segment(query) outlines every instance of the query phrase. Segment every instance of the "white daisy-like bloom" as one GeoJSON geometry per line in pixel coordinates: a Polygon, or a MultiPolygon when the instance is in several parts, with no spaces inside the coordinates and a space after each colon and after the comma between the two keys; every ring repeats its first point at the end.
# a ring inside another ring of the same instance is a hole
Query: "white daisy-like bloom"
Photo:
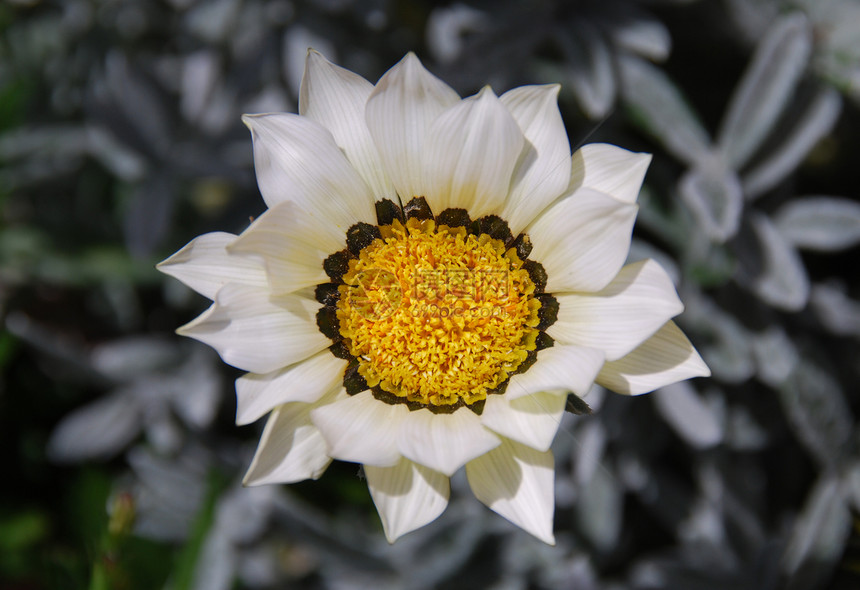
{"type": "Polygon", "coordinates": [[[448,505],[450,477],[463,466],[474,496],[493,510],[546,543],[553,543],[554,463],[550,447],[566,407],[588,411],[581,399],[595,383],[623,394],[638,394],[710,371],[672,319],[684,309],[666,272],[652,260],[625,265],[637,210],[636,199],[651,157],[603,144],[586,145],[572,154],[557,104],[558,85],[519,87],[497,97],[489,87],[464,100],[409,53],[374,85],[310,51],[302,84],[299,112],[247,115],[242,119],[251,130],[258,184],[268,209],[239,236],[218,232],[199,236],[158,267],[214,302],[208,310],[177,332],[211,345],[227,363],[249,372],[237,380],[237,424],[244,425],[270,414],[244,483],[251,485],[318,479],[333,459],[361,463],[389,542],[436,519],[448,505]]]}

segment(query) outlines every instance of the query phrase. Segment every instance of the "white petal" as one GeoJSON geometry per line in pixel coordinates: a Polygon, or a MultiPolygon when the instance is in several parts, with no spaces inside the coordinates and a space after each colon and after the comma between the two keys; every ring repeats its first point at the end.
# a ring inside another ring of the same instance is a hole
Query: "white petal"
{"type": "Polygon", "coordinates": [[[374,199],[368,187],[338,147],[329,131],[317,123],[301,116],[288,113],[273,113],[257,115],[243,115],[242,119],[252,132],[255,166],[258,185],[266,203],[270,208],[283,201],[295,201],[308,210],[327,220],[344,232],[358,221],[376,223],[374,199]]]}
{"type": "Polygon", "coordinates": [[[571,391],[581,396],[589,391],[597,374],[604,362],[604,356],[601,350],[557,343],[551,347],[538,352],[536,361],[526,372],[511,376],[505,395],[509,399],[515,399],[544,391],[554,392],[562,396],[571,391]]]}
{"type": "Polygon", "coordinates": [[[616,360],[627,354],[652,335],[671,318],[683,312],[683,305],[678,297],[671,279],[659,264],[650,259],[626,265],[611,283],[599,292],[592,294],[555,294],[559,307],[557,321],[547,329],[547,333],[559,342],[596,348],[605,352],[607,360],[616,360]]]}
{"type": "Polygon", "coordinates": [[[468,409],[461,409],[449,414],[435,414],[425,409],[409,412],[402,424],[397,437],[397,445],[400,452],[409,459],[450,476],[463,465],[499,445],[500,439],[482,427],[480,417],[468,409]]]}
{"type": "Polygon", "coordinates": [[[401,456],[396,443],[396,437],[409,410],[402,404],[392,405],[376,400],[369,390],[334,403],[317,408],[311,412],[311,418],[328,442],[328,452],[330,456],[341,460],[385,467],[395,465],[401,456]]]}
{"type": "Polygon", "coordinates": [[[409,53],[380,79],[367,101],[366,118],[368,126],[385,168],[399,195],[404,203],[416,196],[424,195],[421,173],[422,169],[422,148],[426,134],[432,122],[446,109],[460,101],[457,93],[446,84],[428,72],[413,53],[409,53]]]}
{"type": "Polygon", "coordinates": [[[412,462],[402,457],[397,464],[391,467],[381,467],[366,465],[364,469],[370,493],[380,515],[387,540],[392,543],[401,536],[433,521],[442,513],[447,506],[450,490],[448,477],[421,465],[412,462]]]}
{"type": "Polygon", "coordinates": [[[517,235],[544,209],[565,191],[569,183],[571,170],[570,147],[566,130],[557,105],[557,96],[561,86],[557,85],[525,86],[513,89],[501,96],[500,100],[517,122],[525,137],[526,144],[513,174],[510,193],[501,217],[506,220],[513,234],[517,235]]]}
{"type": "Polygon", "coordinates": [[[551,545],[555,543],[552,531],[554,506],[554,465],[552,452],[540,452],[509,439],[504,439],[500,446],[466,465],[467,477],[471,488],[477,499],[502,516],[541,540],[551,545]]]}
{"type": "Polygon", "coordinates": [[[320,433],[310,421],[309,414],[312,405],[303,403],[291,403],[280,406],[273,411],[267,422],[252,462],[243,480],[244,485],[258,485],[276,483],[292,483],[308,479],[316,479],[322,475],[331,460],[326,451],[325,441],[320,433]]]}
{"type": "Polygon", "coordinates": [[[488,86],[481,92],[456,104],[438,117],[428,130],[423,151],[425,197],[435,214],[449,208],[465,208],[473,218],[499,212],[504,205],[509,189],[513,171],[524,145],[524,138],[517,123],[488,86]]]}
{"type": "Polygon", "coordinates": [[[670,320],[659,331],[633,351],[620,359],[606,363],[597,378],[597,383],[606,388],[622,394],[638,394],[645,393],[675,382],[699,376],[706,377],[710,375],[710,371],[690,342],[678,327],[670,320]]]}
{"type": "Polygon", "coordinates": [[[192,289],[213,300],[219,289],[229,282],[233,282],[262,288],[266,287],[266,273],[259,260],[240,255],[229,255],[225,247],[237,237],[235,235],[223,232],[214,232],[199,236],[170,257],[157,265],[158,270],[179,280],[192,289]]]}
{"type": "Polygon", "coordinates": [[[593,189],[585,187],[577,190],[548,209],[529,227],[528,232],[534,247],[529,258],[542,264],[548,276],[546,290],[551,293],[569,291],[597,291],[603,288],[616,276],[628,254],[637,206],[617,200],[593,189]]]}
{"type": "Polygon", "coordinates": [[[513,399],[505,395],[494,395],[488,396],[481,418],[483,425],[502,435],[540,451],[547,451],[558,429],[566,403],[566,395],[546,392],[541,392],[513,399]]]}
{"type": "Polygon", "coordinates": [[[321,305],[317,302],[298,295],[287,295],[271,298],[266,291],[242,286],[230,283],[218,292],[215,303],[196,319],[178,329],[176,333],[196,339],[214,348],[226,363],[247,371],[258,373],[267,373],[304,359],[330,345],[331,341],[320,333],[314,316],[321,305]]]}
{"type": "Polygon", "coordinates": [[[278,204],[266,211],[228,247],[228,252],[249,255],[257,255],[263,259],[272,292],[276,294],[287,293],[307,287],[330,281],[323,268],[323,261],[331,254],[345,248],[345,233],[327,219],[306,210],[294,202],[287,201],[278,204]]]}
{"type": "Polygon", "coordinates": [[[315,403],[327,392],[342,382],[347,361],[336,357],[328,350],[324,349],[309,358],[274,372],[263,374],[249,373],[236,380],[237,405],[236,418],[237,425],[244,425],[253,422],[275,407],[290,402],[315,403]]]}
{"type": "Polygon", "coordinates": [[[596,143],[585,145],[574,153],[572,159],[571,188],[586,187],[608,194],[621,201],[635,203],[651,159],[651,154],[631,152],[613,145],[596,143]]]}
{"type": "Polygon", "coordinates": [[[365,107],[373,88],[372,84],[357,74],[333,64],[315,50],[309,50],[301,86],[298,113],[319,123],[331,132],[336,142],[365,181],[376,199],[388,198],[396,200],[394,187],[384,170],[379,154],[369,132],[365,117],[365,107]]]}

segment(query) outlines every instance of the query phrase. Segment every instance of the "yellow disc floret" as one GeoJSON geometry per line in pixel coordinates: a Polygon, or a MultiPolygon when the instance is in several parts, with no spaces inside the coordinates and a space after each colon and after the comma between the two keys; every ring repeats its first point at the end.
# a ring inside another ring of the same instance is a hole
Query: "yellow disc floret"
{"type": "Polygon", "coordinates": [[[540,301],[533,297],[535,287],[513,249],[506,250],[504,243],[485,234],[473,235],[461,227],[436,226],[435,221],[410,219],[405,226],[395,219],[392,225],[379,227],[382,237],[363,249],[357,258],[351,260],[341,286],[337,312],[340,333],[359,364],[358,371],[370,385],[410,401],[432,406],[477,402],[503,383],[535,348],[540,301]]]}

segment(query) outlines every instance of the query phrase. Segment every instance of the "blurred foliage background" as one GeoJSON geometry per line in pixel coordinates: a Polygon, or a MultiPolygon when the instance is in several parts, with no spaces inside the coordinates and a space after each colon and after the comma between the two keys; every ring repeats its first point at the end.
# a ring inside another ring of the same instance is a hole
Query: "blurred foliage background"
{"type": "Polygon", "coordinates": [[[404,0],[17,0],[0,3],[0,439],[6,476],[0,492],[0,590],[109,589],[408,588],[745,589],[851,589],[860,587],[860,460],[856,422],[860,376],[860,4],[854,0],[656,0],[412,2],[404,0]],[[238,119],[243,112],[294,111],[307,47],[374,81],[409,50],[465,96],[489,82],[498,94],[520,84],[560,82],[560,104],[573,147],[596,140],[653,153],[630,260],[653,256],[670,271],[688,310],[678,319],[713,370],[713,376],[632,399],[595,389],[588,397],[594,416],[567,416],[556,441],[556,547],[547,547],[488,511],[473,498],[463,477],[454,477],[451,505],[440,519],[389,547],[356,465],[335,463],[319,482],[245,489],[239,484],[262,426],[234,427],[232,381],[239,375],[205,346],[178,338],[172,331],[201,312],[207,302],[154,270],[154,265],[198,234],[216,230],[239,232],[264,208],[253,175],[250,137],[238,119]]]}

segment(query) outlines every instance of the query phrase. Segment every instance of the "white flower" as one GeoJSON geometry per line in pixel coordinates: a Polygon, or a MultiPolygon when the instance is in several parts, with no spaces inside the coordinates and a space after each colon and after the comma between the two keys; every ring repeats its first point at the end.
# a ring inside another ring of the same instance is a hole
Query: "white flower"
{"type": "Polygon", "coordinates": [[[706,365],[671,319],[683,310],[670,279],[653,260],[624,266],[637,209],[635,201],[650,158],[608,145],[587,145],[572,155],[556,102],[559,86],[526,86],[497,97],[488,87],[466,100],[427,71],[411,53],[373,85],[310,51],[301,90],[300,115],[278,113],[243,117],[252,133],[258,184],[268,208],[241,236],[218,232],[199,236],[159,267],[215,302],[205,313],[178,331],[214,347],[226,362],[250,373],[237,380],[237,424],[247,424],[271,413],[245,481],[249,485],[318,479],[332,459],[361,463],[389,541],[433,521],[447,506],[450,476],[463,466],[477,499],[546,543],[552,543],[554,464],[550,449],[569,394],[586,395],[594,381],[619,393],[639,394],[690,377],[709,374],[706,365]]]}

